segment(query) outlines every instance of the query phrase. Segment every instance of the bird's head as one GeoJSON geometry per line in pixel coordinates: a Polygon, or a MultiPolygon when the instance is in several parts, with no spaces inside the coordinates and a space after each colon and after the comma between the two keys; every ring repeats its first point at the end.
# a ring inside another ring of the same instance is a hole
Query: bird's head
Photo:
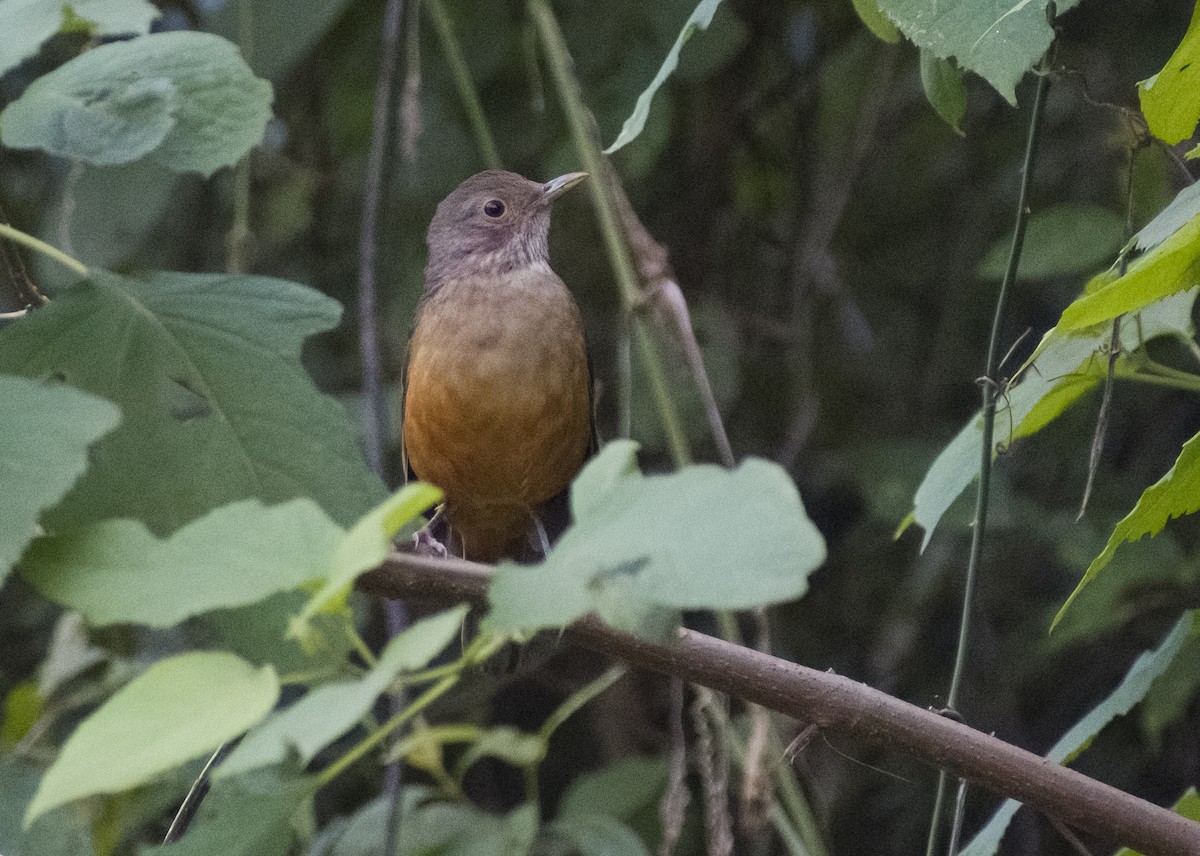
{"type": "Polygon", "coordinates": [[[472,176],[464,181],[439,204],[427,234],[429,257],[426,269],[426,289],[434,288],[447,278],[482,273],[498,273],[540,263],[548,265],[548,235],[551,203],[560,195],[583,180],[587,174],[580,172],[567,174],[542,184],[504,170],[488,170],[472,176]]]}

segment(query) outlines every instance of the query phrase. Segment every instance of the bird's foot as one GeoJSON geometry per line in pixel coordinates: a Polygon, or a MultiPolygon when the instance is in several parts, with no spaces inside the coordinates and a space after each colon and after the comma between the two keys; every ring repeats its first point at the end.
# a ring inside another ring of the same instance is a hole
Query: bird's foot
{"type": "Polygon", "coordinates": [[[433,536],[426,527],[413,534],[413,551],[419,555],[441,558],[446,558],[450,555],[444,544],[433,536]]]}

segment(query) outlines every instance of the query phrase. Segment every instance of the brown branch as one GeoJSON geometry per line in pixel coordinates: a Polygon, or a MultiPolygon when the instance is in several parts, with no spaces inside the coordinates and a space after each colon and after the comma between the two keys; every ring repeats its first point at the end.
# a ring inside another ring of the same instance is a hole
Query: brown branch
{"type": "MultiPolygon", "coordinates": [[[[1102,834],[1149,856],[1200,856],[1200,824],[924,708],[909,704],[849,678],[815,670],[682,628],[675,646],[658,645],[610,628],[591,616],[571,624],[565,635],[578,645],[638,666],[700,684],[834,732],[904,751],[995,793],[1018,800],[1067,825],[1102,834]]],[[[437,602],[484,602],[490,574],[489,567],[460,560],[428,558],[396,553],[378,568],[359,578],[359,589],[388,597],[422,599],[437,602]]]]}

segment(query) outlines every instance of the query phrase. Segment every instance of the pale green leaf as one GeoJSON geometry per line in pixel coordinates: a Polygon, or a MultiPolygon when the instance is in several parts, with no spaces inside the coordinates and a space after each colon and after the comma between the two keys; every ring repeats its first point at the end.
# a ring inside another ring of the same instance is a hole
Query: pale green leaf
{"type": "Polygon", "coordinates": [[[374,667],[358,681],[341,681],[320,686],[286,709],[274,714],[263,724],[251,731],[214,774],[219,778],[283,761],[292,750],[298,753],[301,763],[306,765],[322,749],[355,726],[399,673],[423,668],[458,635],[468,607],[462,606],[430,616],[416,623],[390,641],[374,667]]]}
{"type": "Polygon", "coordinates": [[[202,803],[195,819],[184,837],[179,842],[152,848],[141,848],[141,856],[283,856],[293,853],[293,816],[301,805],[318,788],[315,782],[275,767],[235,779],[216,781],[202,803]]]}
{"type": "Polygon", "coordinates": [[[20,97],[0,114],[0,141],[11,148],[44,150],[56,155],[102,165],[124,164],[148,155],[163,166],[178,172],[192,171],[208,176],[221,167],[232,165],[261,140],[271,113],[271,84],[254,76],[233,44],[213,34],[169,31],[93,48],[33,82],[20,97]]]}
{"type": "Polygon", "coordinates": [[[36,532],[39,515],[62,498],[86,469],[88,446],[113,429],[121,419],[119,409],[107,401],[63,385],[51,385],[20,377],[0,376],[0,470],[0,553],[0,584],[36,532]]]}
{"type": "MultiPolygon", "coordinates": [[[[1018,274],[1021,279],[1026,280],[1092,273],[1110,266],[1124,242],[1124,224],[1121,216],[1101,206],[1064,203],[1033,213],[1029,219],[1022,249],[1018,274]]],[[[981,278],[999,280],[1004,276],[1013,237],[1009,234],[994,243],[980,264],[978,273],[981,278]]]]}
{"type": "Polygon", "coordinates": [[[860,19],[864,24],[876,37],[889,44],[899,43],[900,37],[899,29],[879,10],[878,0],[853,0],[853,5],[860,19]]]}
{"type": "Polygon", "coordinates": [[[1141,108],[1152,134],[1172,146],[1192,136],[1200,119],[1200,26],[1200,4],[1194,8],[1191,23],[1180,44],[1162,69],[1152,77],[1139,83],[1138,91],[1141,108]]]}
{"type": "Polygon", "coordinates": [[[91,36],[108,36],[147,33],[152,22],[162,13],[147,0],[9,0],[0,1],[0,32],[5,34],[0,41],[0,77],[21,62],[37,53],[44,42],[64,27],[68,14],[87,23],[91,36]]]}
{"type": "MultiPolygon", "coordinates": [[[[530,852],[538,827],[538,816],[535,806],[525,805],[506,815],[490,814],[468,803],[452,803],[438,800],[430,789],[417,783],[404,787],[402,814],[404,821],[400,826],[396,850],[397,856],[524,856],[530,852]]],[[[390,800],[385,796],[371,802],[355,813],[345,825],[314,847],[309,856],[380,856],[380,841],[384,839],[391,810],[390,800]]]]}
{"type": "Polygon", "coordinates": [[[653,617],[681,609],[742,609],[794,599],[805,593],[807,576],[825,560],[824,540],[806,515],[793,481],[779,466],[751,458],[732,471],[709,465],[689,467],[670,475],[644,477],[633,475],[613,479],[607,474],[622,473],[631,465],[637,445],[624,441],[610,443],[586,468],[571,489],[575,521],[542,564],[534,566],[501,565],[488,594],[492,608],[487,621],[500,633],[564,625],[594,609],[608,623],[639,632],[664,630],[663,622],[653,617]]]}
{"type": "Polygon", "coordinates": [[[1056,615],[1054,622],[1058,622],[1084,587],[1096,577],[1111,561],[1118,548],[1125,543],[1135,541],[1146,535],[1156,535],[1170,519],[1200,511],[1200,433],[1185,442],[1176,463],[1159,481],[1145,490],[1134,507],[1114,528],[1103,550],[1091,563],[1075,589],[1056,615]]]}
{"type": "MultiPolygon", "coordinates": [[[[155,226],[169,210],[182,218],[187,196],[178,192],[179,176],[149,159],[142,159],[126,165],[103,167],[81,164],[72,175],[71,193],[57,195],[43,215],[39,237],[53,245],[59,245],[65,229],[75,258],[92,268],[112,268],[135,255],[155,226]]],[[[77,279],[68,270],[40,256],[35,262],[38,281],[49,286],[46,290],[68,286],[77,279]]]]}
{"type": "MultiPolygon", "coordinates": [[[[921,49],[943,59],[955,58],[959,67],[976,73],[986,80],[1012,104],[1016,104],[1015,87],[1022,77],[1044,54],[1052,41],[1053,33],[1046,16],[1047,0],[1001,0],[997,2],[981,2],[977,0],[879,0],[879,8],[921,49]]],[[[1063,0],[1056,5],[1059,15],[1076,4],[1079,0],[1063,0]]]]}
{"type": "Polygon", "coordinates": [[[421,482],[413,482],[403,487],[359,520],[341,540],[335,551],[329,572],[323,585],[310,599],[293,624],[292,633],[302,637],[308,634],[308,623],[318,612],[343,599],[356,578],[366,571],[379,565],[393,548],[393,540],[401,529],[411,523],[424,511],[441,499],[442,493],[437,487],[421,482]]]}
{"type": "Polygon", "coordinates": [[[482,758],[489,757],[495,758],[517,767],[535,767],[546,757],[547,745],[540,735],[523,732],[510,726],[498,726],[486,730],[469,746],[457,763],[458,775],[460,779],[467,770],[482,758]]]}
{"type": "Polygon", "coordinates": [[[571,782],[563,796],[559,811],[561,816],[577,816],[599,813],[627,821],[646,806],[656,806],[667,785],[668,772],[665,759],[658,757],[632,757],[619,760],[602,769],[584,774],[571,782]]]}
{"type": "Polygon", "coordinates": [[[46,520],[51,531],[117,517],[138,519],[160,536],[222,505],[249,497],[273,504],[301,496],[313,498],[331,518],[345,526],[356,520],[383,496],[383,486],[364,464],[355,429],[341,405],[316,390],[299,361],[303,338],[335,326],[341,310],[333,300],[297,284],[267,277],[158,273],[140,281],[96,270],[89,278],[56,295],[50,304],[0,330],[0,371],[34,377],[59,377],[72,386],[106,398],[121,407],[122,425],[96,445],[91,468],[46,520]]]}
{"type": "Polygon", "coordinates": [[[645,125],[653,97],[678,65],[680,53],[684,45],[698,29],[707,29],[713,18],[721,0],[701,0],[687,20],[652,81],[639,96],[632,113],[625,121],[617,138],[604,152],[611,154],[635,139],[641,132],[645,125]]]}
{"type": "Polygon", "coordinates": [[[107,521],[35,541],[22,564],[22,575],[46,597],[84,614],[93,625],[136,623],[154,627],[169,627],[188,617],[215,609],[247,605],[327,574],[344,531],[309,500],[302,499],[269,508],[252,499],[221,507],[185,526],[163,540],[155,537],[140,522],[128,520],[107,521]]]}
{"type": "MultiPolygon", "coordinates": [[[[282,76],[311,49],[315,42],[332,28],[349,4],[349,0],[305,0],[299,3],[294,0],[255,0],[250,23],[250,35],[253,52],[248,59],[255,72],[264,78],[275,79],[282,76]]],[[[246,24],[241,20],[238,2],[229,2],[197,4],[196,11],[205,29],[234,41],[239,41],[239,29],[246,24]]],[[[490,14],[487,18],[494,27],[497,16],[490,14]]]]}
{"type": "Polygon", "coordinates": [[[650,852],[646,844],[633,830],[615,817],[592,813],[561,817],[547,825],[547,831],[552,837],[564,839],[572,846],[570,852],[585,856],[649,856],[650,852]]]}
{"type": "Polygon", "coordinates": [[[85,814],[63,807],[43,814],[27,828],[23,828],[22,816],[34,793],[43,772],[28,761],[10,754],[0,755],[0,835],[0,852],[8,856],[95,856],[92,835],[85,814]]]}
{"type": "MultiPolygon", "coordinates": [[[[1111,341],[1111,328],[1075,332],[1049,331],[1028,361],[1013,378],[1020,379],[998,398],[994,437],[997,447],[1006,447],[1016,440],[1040,431],[1104,378],[1107,371],[1106,351],[1111,341]]],[[[922,549],[926,548],[936,526],[957,497],[978,477],[981,457],[981,416],[977,414],[939,454],[926,474],[914,497],[913,520],[924,529],[922,549]]],[[[1121,322],[1121,361],[1148,340],[1161,335],[1192,333],[1191,313],[1197,294],[1194,290],[1168,298],[1121,322]]]]}
{"type": "MultiPolygon", "coordinates": [[[[1193,632],[1186,641],[1172,664],[1154,684],[1141,705],[1140,712],[1141,730],[1149,745],[1149,751],[1156,754],[1161,753],[1164,733],[1170,725],[1188,721],[1190,705],[1200,692],[1200,626],[1194,625],[1193,632]]],[[[1115,609],[1124,609],[1128,601],[1124,601],[1115,609]]]]}
{"type": "Polygon", "coordinates": [[[1200,216],[1200,183],[1194,183],[1183,188],[1169,204],[1137,233],[1134,242],[1137,249],[1145,251],[1154,248],[1165,241],[1185,226],[1200,216]]]}
{"type": "Polygon", "coordinates": [[[1125,275],[1114,278],[1094,290],[1090,290],[1070,304],[1063,312],[1057,327],[1067,331],[1083,329],[1139,309],[1164,298],[1200,284],[1200,217],[1196,217],[1181,227],[1162,243],[1131,263],[1125,275]]]}
{"type": "Polygon", "coordinates": [[[154,776],[212,750],[262,719],[275,705],[280,689],[273,668],[257,669],[234,655],[222,652],[194,652],[162,660],[113,695],[75,729],[42,780],[25,814],[26,825],[48,810],[89,795],[119,792],[151,780],[154,776]]]}
{"type": "MultiPolygon", "coordinates": [[[[1169,666],[1190,633],[1193,619],[1190,614],[1182,617],[1156,650],[1145,652],[1133,663],[1122,682],[1103,700],[1062,736],[1045,756],[1050,763],[1067,763],[1084,750],[1101,730],[1114,719],[1127,713],[1145,696],[1154,680],[1169,666]]],[[[961,851],[960,856],[990,856],[996,852],[1009,823],[1021,804],[1014,800],[1007,800],[969,844],[961,851]]]]}
{"type": "Polygon", "coordinates": [[[927,50],[920,50],[920,72],[923,89],[927,99],[941,118],[959,135],[963,135],[961,123],[966,111],[967,93],[963,72],[954,65],[950,60],[939,57],[927,50]]]}

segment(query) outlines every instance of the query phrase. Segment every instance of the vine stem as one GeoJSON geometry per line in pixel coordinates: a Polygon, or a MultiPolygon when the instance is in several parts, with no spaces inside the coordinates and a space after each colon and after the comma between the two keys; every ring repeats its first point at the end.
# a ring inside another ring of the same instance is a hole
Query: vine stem
{"type": "Polygon", "coordinates": [[[607,165],[595,135],[594,120],[584,103],[562,32],[546,0],[529,0],[529,9],[548,61],[548,67],[566,115],[574,145],[586,170],[592,177],[589,188],[606,249],[618,286],[624,311],[630,316],[632,344],[645,367],[672,458],[678,468],[691,463],[691,453],[678,411],[671,394],[657,346],[640,311],[646,303],[619,226],[607,176],[607,165]]]}
{"type": "Polygon", "coordinates": [[[5,238],[42,254],[58,262],[81,276],[87,276],[89,272],[88,268],[82,263],[53,246],[33,236],[19,230],[6,223],[0,222],[0,238],[5,238]]]}
{"type": "Polygon", "coordinates": [[[378,729],[366,737],[318,774],[317,779],[318,786],[323,787],[376,746],[395,730],[410,720],[440,697],[458,682],[460,676],[456,674],[444,678],[429,688],[402,710],[396,713],[378,729]]]}
{"type": "Polygon", "coordinates": [[[377,249],[391,104],[399,46],[399,32],[404,0],[389,0],[384,13],[380,63],[374,94],[372,133],[368,155],[362,214],[359,234],[358,305],[359,347],[363,378],[363,429],[366,457],[373,472],[383,478],[385,474],[385,449],[388,432],[388,415],[386,394],[383,387],[383,368],[378,324],[377,249]]]}
{"type": "MultiPolygon", "coordinates": [[[[965,669],[975,591],[984,542],[989,503],[997,396],[1001,388],[997,373],[1000,331],[1008,294],[1016,278],[1029,216],[1028,200],[1046,93],[1048,89],[1054,49],[1053,45],[1039,65],[1036,90],[1030,118],[1021,176],[1014,232],[1006,269],[997,295],[986,355],[984,375],[979,379],[982,404],[982,421],[979,477],[977,483],[974,523],[964,585],[957,646],[946,708],[956,710],[965,669]]],[[[943,770],[939,775],[927,842],[926,856],[933,856],[937,845],[938,832],[948,781],[947,774],[943,770]]],[[[1046,9],[1052,26],[1055,6],[1052,2],[1046,9]]]]}
{"type": "Polygon", "coordinates": [[[443,51],[443,57],[451,69],[458,93],[464,107],[476,143],[487,166],[492,169],[503,168],[502,159],[487,121],[479,95],[472,79],[459,42],[453,28],[453,24],[442,0],[424,0],[424,4],[437,35],[443,51]]]}

